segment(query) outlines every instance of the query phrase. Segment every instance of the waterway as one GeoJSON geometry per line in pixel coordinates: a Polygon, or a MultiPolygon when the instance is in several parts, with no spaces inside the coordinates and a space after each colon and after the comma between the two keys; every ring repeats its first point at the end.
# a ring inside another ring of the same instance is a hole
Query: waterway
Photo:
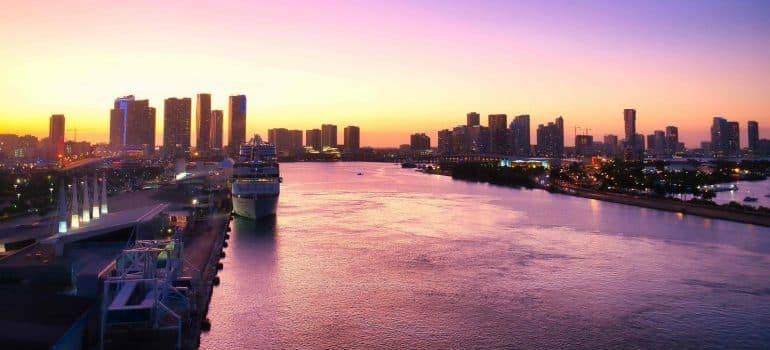
{"type": "Polygon", "coordinates": [[[734,191],[717,192],[713,201],[718,204],[726,204],[732,201],[745,205],[770,207],[770,179],[760,181],[740,181],[724,184],[726,186],[734,183],[738,189],[734,191]],[[757,201],[753,202],[744,202],[745,197],[750,197],[757,198],[757,201]]]}
{"type": "Polygon", "coordinates": [[[289,163],[281,165],[284,180],[277,219],[261,224],[235,219],[219,287],[215,287],[209,313],[213,329],[202,336],[202,349],[387,348],[396,349],[453,348],[768,348],[770,337],[770,229],[761,227],[548,193],[540,190],[520,190],[452,180],[448,177],[421,174],[389,163],[289,163]]]}

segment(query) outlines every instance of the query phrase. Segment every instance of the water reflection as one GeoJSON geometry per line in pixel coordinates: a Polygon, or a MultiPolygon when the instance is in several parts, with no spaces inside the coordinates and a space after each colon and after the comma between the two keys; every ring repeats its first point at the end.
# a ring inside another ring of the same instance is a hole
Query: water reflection
{"type": "Polygon", "coordinates": [[[203,349],[286,348],[559,348],[567,347],[604,348],[759,347],[770,342],[770,292],[770,231],[765,228],[535,191],[519,190],[464,182],[416,173],[388,164],[298,163],[281,165],[285,181],[277,218],[270,226],[236,218],[220,284],[215,290],[211,306],[212,331],[203,337],[203,349]]]}

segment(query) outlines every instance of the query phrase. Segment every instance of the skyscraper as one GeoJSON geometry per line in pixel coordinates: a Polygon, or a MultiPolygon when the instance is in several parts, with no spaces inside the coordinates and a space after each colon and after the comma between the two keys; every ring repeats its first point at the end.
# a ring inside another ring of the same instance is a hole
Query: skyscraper
{"type": "Polygon", "coordinates": [[[667,155],[667,152],[665,132],[661,130],[655,130],[652,136],[652,142],[648,142],[648,147],[651,151],[649,153],[654,155],[654,156],[659,158],[667,155]]]}
{"type": "Polygon", "coordinates": [[[164,100],[164,120],[163,143],[164,150],[167,155],[178,156],[190,151],[191,135],[191,98],[168,98],[164,100]]]}
{"type": "Polygon", "coordinates": [[[223,148],[223,122],[224,118],[222,110],[212,110],[211,113],[210,138],[209,136],[210,144],[210,148],[220,150],[223,148]]]}
{"type": "Polygon", "coordinates": [[[51,157],[52,159],[56,159],[60,158],[64,156],[64,149],[65,127],[65,119],[64,115],[59,114],[55,114],[50,117],[49,124],[49,141],[51,145],[52,152],[51,157]]]}
{"type": "Polygon", "coordinates": [[[206,93],[197,94],[196,101],[196,130],[197,134],[196,145],[196,149],[203,151],[207,151],[211,146],[211,123],[211,95],[206,93]]]}
{"type": "Polygon", "coordinates": [[[418,151],[430,149],[430,137],[423,133],[416,133],[411,135],[410,140],[410,149],[418,151]]]}
{"type": "Polygon", "coordinates": [[[246,122],[247,100],[245,95],[233,95],[235,96],[229,96],[228,111],[229,119],[228,146],[231,154],[237,153],[241,144],[246,141],[246,122]]]}
{"type": "Polygon", "coordinates": [[[603,144],[604,148],[603,152],[609,156],[614,156],[619,153],[618,148],[618,135],[609,134],[604,136],[603,140],[604,146],[603,144]]]}
{"type": "Polygon", "coordinates": [[[667,126],[665,130],[665,145],[666,151],[665,153],[670,155],[681,151],[679,144],[678,132],[678,128],[675,126],[667,126]]]}
{"type": "Polygon", "coordinates": [[[748,145],[749,149],[755,152],[758,150],[759,144],[758,122],[754,121],[748,121],[747,125],[748,131],[748,145]]]}
{"type": "Polygon", "coordinates": [[[337,147],[337,126],[330,124],[323,124],[321,128],[321,132],[322,144],[323,147],[337,147]]]}
{"type": "Polygon", "coordinates": [[[453,154],[453,140],[452,131],[447,129],[438,131],[437,139],[437,151],[442,154],[453,154]]]}
{"type": "Polygon", "coordinates": [[[149,106],[149,100],[136,100],[133,95],[116,99],[114,103],[114,107],[111,111],[110,126],[110,144],[114,149],[131,150],[143,150],[147,153],[153,152],[155,145],[155,128],[156,112],[155,108],[149,106]]]}
{"type": "Polygon", "coordinates": [[[322,150],[323,144],[322,142],[321,131],[320,129],[310,129],[306,131],[306,141],[305,145],[319,151],[322,150]]]}
{"type": "Polygon", "coordinates": [[[488,121],[490,137],[490,152],[494,154],[508,154],[510,151],[507,124],[507,114],[490,114],[488,117],[488,121]]]}
{"type": "Polygon", "coordinates": [[[724,117],[714,117],[711,129],[711,151],[717,156],[733,156],[738,154],[740,150],[739,127],[738,122],[728,122],[724,117]]]}
{"type": "Polygon", "coordinates": [[[636,145],[636,129],[635,125],[636,119],[636,109],[624,109],[624,130],[625,132],[624,149],[625,160],[641,160],[642,153],[638,153],[638,145],[636,145]]]}
{"type": "Polygon", "coordinates": [[[563,156],[564,148],[564,137],[563,118],[558,116],[554,122],[550,122],[546,125],[540,124],[537,130],[537,147],[539,155],[545,157],[559,158],[563,156]]]}
{"type": "Polygon", "coordinates": [[[289,144],[290,154],[295,155],[293,154],[298,154],[304,152],[303,145],[303,134],[302,130],[289,130],[289,144]]]}
{"type": "Polygon", "coordinates": [[[467,113],[467,122],[466,126],[471,127],[480,125],[480,117],[479,113],[473,112],[469,112],[471,113],[467,113]]]}
{"type": "Polygon", "coordinates": [[[344,142],[345,150],[354,152],[360,150],[360,128],[356,126],[349,126],[344,129],[344,142]]]}
{"type": "Polygon", "coordinates": [[[594,151],[593,144],[593,136],[589,135],[575,135],[575,154],[581,156],[592,156],[594,151]]]}
{"type": "Polygon", "coordinates": [[[492,114],[488,115],[488,127],[491,129],[506,129],[507,127],[507,115],[505,114],[492,114]]]}
{"type": "Polygon", "coordinates": [[[519,115],[514,118],[510,125],[511,130],[510,132],[511,136],[512,152],[515,155],[521,157],[529,157],[531,152],[530,129],[530,115],[519,115]]]}
{"type": "Polygon", "coordinates": [[[282,128],[277,128],[273,129],[268,129],[268,142],[276,146],[276,152],[280,155],[285,156],[291,153],[291,135],[288,129],[282,128]]]}

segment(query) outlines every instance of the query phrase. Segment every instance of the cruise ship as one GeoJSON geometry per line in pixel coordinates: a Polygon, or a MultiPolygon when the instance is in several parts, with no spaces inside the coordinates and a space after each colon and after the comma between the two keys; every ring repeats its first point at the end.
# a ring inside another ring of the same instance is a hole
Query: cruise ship
{"type": "Polygon", "coordinates": [[[279,172],[279,165],[276,158],[276,149],[274,145],[263,142],[259,136],[255,136],[250,142],[241,145],[238,160],[233,166],[231,189],[233,206],[233,210],[236,215],[255,220],[275,215],[277,207],[282,179],[279,172]]]}

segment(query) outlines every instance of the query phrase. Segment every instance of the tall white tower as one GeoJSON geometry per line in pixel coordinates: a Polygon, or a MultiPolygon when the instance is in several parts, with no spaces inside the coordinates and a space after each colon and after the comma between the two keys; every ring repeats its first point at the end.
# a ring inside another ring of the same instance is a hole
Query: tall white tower
{"type": "Polygon", "coordinates": [[[92,203],[92,213],[93,219],[96,219],[100,217],[99,194],[98,180],[98,176],[95,174],[93,178],[93,185],[92,189],[93,189],[92,197],[93,199],[91,205],[92,203]]]}
{"type": "Polygon", "coordinates": [[[79,204],[77,192],[78,188],[77,178],[73,177],[73,182],[71,188],[71,202],[70,211],[71,217],[70,228],[75,229],[79,228],[80,223],[79,218],[79,204]]]}
{"type": "Polygon", "coordinates": [[[82,222],[85,223],[90,222],[90,214],[91,208],[89,194],[88,190],[89,186],[88,179],[86,175],[83,180],[83,199],[82,222]]]}

